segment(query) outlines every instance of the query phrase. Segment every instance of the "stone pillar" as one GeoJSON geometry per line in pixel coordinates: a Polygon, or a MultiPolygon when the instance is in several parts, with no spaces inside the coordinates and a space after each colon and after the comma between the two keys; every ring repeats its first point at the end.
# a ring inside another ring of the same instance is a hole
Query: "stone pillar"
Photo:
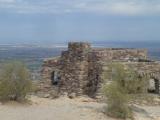
{"type": "Polygon", "coordinates": [[[84,87],[85,87],[87,83],[88,73],[88,53],[91,48],[90,49],[90,44],[86,43],[77,42],[75,43],[69,43],[68,47],[68,51],[66,51],[62,53],[61,62],[61,79],[59,84],[60,92],[62,93],[67,92],[69,94],[75,93],[76,95],[80,95],[84,93],[84,87]]]}
{"type": "Polygon", "coordinates": [[[100,92],[100,90],[102,82],[101,76],[102,74],[102,65],[101,61],[103,56],[103,51],[99,51],[101,52],[90,52],[89,57],[89,63],[88,72],[89,70],[88,75],[88,82],[87,86],[85,90],[87,95],[91,96],[89,97],[94,97],[98,95],[100,92]]]}

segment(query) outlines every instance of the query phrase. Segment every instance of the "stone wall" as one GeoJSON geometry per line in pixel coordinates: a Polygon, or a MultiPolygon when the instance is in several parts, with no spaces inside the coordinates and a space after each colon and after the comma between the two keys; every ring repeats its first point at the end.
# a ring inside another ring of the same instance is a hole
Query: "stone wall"
{"type": "Polygon", "coordinates": [[[92,97],[96,96],[98,94],[102,84],[101,75],[103,71],[103,67],[104,63],[114,61],[128,62],[129,61],[132,63],[136,62],[140,59],[147,59],[147,50],[143,49],[137,49],[111,48],[97,49],[93,49],[89,43],[77,42],[72,42],[68,44],[68,49],[67,51],[63,51],[60,57],[53,59],[48,59],[44,62],[42,72],[42,76],[44,77],[44,81],[43,84],[50,85],[50,87],[55,88],[53,87],[55,86],[51,85],[51,80],[52,72],[54,71],[58,71],[59,77],[58,85],[55,87],[58,87],[58,92],[61,94],[67,93],[69,95],[74,93],[76,95],[84,95],[82,94],[88,95],[92,97]]]}
{"type": "Polygon", "coordinates": [[[95,51],[99,56],[103,56],[101,58],[101,60],[109,60],[122,61],[133,60],[131,61],[141,59],[147,59],[147,50],[145,49],[137,49],[121,48],[107,48],[105,49],[93,49],[94,53],[95,51]]]}
{"type": "Polygon", "coordinates": [[[154,80],[154,83],[153,83],[155,87],[155,88],[154,92],[158,94],[160,94],[160,62],[134,62],[132,63],[124,63],[127,65],[131,68],[138,72],[142,77],[146,76],[146,75],[148,76],[150,80],[154,80]]]}

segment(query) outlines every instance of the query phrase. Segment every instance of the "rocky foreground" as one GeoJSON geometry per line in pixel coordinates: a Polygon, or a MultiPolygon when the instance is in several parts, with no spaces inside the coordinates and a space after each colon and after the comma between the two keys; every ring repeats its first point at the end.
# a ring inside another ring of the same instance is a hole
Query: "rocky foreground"
{"type": "MultiPolygon", "coordinates": [[[[33,96],[29,99],[31,100],[31,104],[27,104],[23,105],[15,102],[11,102],[6,104],[1,104],[0,107],[0,119],[3,120],[117,120],[112,118],[107,117],[104,113],[104,110],[105,104],[96,102],[95,100],[89,98],[83,97],[72,99],[66,98],[68,97],[63,97],[56,99],[52,100],[47,98],[41,98],[34,96],[33,96]]],[[[136,120],[160,120],[160,106],[140,106],[137,105],[133,106],[135,117],[136,120]]]]}

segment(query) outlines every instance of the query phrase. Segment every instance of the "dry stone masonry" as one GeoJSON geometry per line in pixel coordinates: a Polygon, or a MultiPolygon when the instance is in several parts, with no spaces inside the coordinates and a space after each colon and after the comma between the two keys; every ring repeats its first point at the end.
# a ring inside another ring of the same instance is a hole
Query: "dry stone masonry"
{"type": "Polygon", "coordinates": [[[147,59],[147,50],[145,49],[139,49],[117,48],[105,48],[101,49],[97,48],[92,48],[90,44],[89,43],[77,42],[70,42],[68,45],[68,50],[62,52],[61,56],[53,58],[47,59],[44,62],[42,72],[43,79],[42,83],[42,87],[44,91],[56,90],[59,94],[63,94],[66,93],[69,95],[73,95],[77,96],[82,95],[87,95],[93,97],[97,96],[101,87],[102,82],[101,77],[103,70],[104,63],[109,62],[116,61],[125,63],[134,66],[139,71],[143,73],[144,74],[150,74],[151,78],[155,80],[155,89],[156,93],[160,93],[160,63],[148,60],[147,59]]]}

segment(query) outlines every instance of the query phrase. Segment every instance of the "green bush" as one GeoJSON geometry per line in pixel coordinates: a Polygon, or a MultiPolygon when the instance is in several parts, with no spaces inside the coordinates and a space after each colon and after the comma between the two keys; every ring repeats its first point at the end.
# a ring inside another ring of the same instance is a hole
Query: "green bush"
{"type": "Polygon", "coordinates": [[[106,95],[107,100],[107,102],[106,100],[108,106],[106,111],[108,115],[112,117],[123,118],[132,118],[132,112],[128,105],[129,99],[128,95],[126,91],[125,85],[125,81],[127,74],[125,67],[121,64],[115,63],[117,64],[112,64],[108,65],[108,67],[107,71],[105,71],[104,75],[106,80],[107,79],[109,80],[105,82],[107,83],[103,86],[103,90],[105,97],[106,95]],[[109,81],[110,79],[110,83],[109,81]]]}
{"type": "Polygon", "coordinates": [[[26,97],[29,92],[31,92],[32,88],[32,84],[30,75],[28,70],[24,64],[23,63],[14,61],[15,62],[12,62],[4,64],[1,70],[0,75],[0,100],[2,101],[6,101],[11,100],[20,101],[25,100],[26,97]]]}
{"type": "Polygon", "coordinates": [[[139,74],[135,71],[129,69],[127,73],[127,76],[125,82],[125,86],[124,86],[126,90],[127,93],[130,94],[143,94],[147,93],[147,91],[149,83],[149,78],[146,76],[142,76],[144,77],[139,76],[139,74]]]}
{"type": "Polygon", "coordinates": [[[107,99],[107,101],[106,101],[108,105],[107,110],[107,114],[113,117],[124,118],[128,118],[128,117],[132,118],[132,112],[130,108],[129,107],[128,103],[134,98],[135,94],[146,94],[149,80],[147,76],[144,76],[143,78],[135,71],[128,66],[123,64],[117,63],[116,62],[114,63],[108,64],[106,68],[107,68],[104,72],[103,76],[101,77],[103,78],[105,83],[103,87],[103,92],[107,99]]]}
{"type": "Polygon", "coordinates": [[[112,117],[121,118],[125,119],[126,118],[132,118],[132,112],[128,105],[128,97],[124,89],[115,82],[113,82],[110,84],[105,86],[104,89],[104,93],[107,98],[107,106],[108,104],[106,111],[107,115],[111,116],[112,117]]]}
{"type": "Polygon", "coordinates": [[[143,93],[142,94],[146,93],[148,88],[149,82],[149,78],[146,76],[141,77],[138,73],[139,72],[135,71],[127,66],[127,65],[122,64],[118,63],[112,63],[108,65],[108,68],[105,72],[104,70],[103,79],[106,81],[104,82],[112,81],[116,81],[119,85],[123,87],[128,94],[139,94],[143,93]]]}

